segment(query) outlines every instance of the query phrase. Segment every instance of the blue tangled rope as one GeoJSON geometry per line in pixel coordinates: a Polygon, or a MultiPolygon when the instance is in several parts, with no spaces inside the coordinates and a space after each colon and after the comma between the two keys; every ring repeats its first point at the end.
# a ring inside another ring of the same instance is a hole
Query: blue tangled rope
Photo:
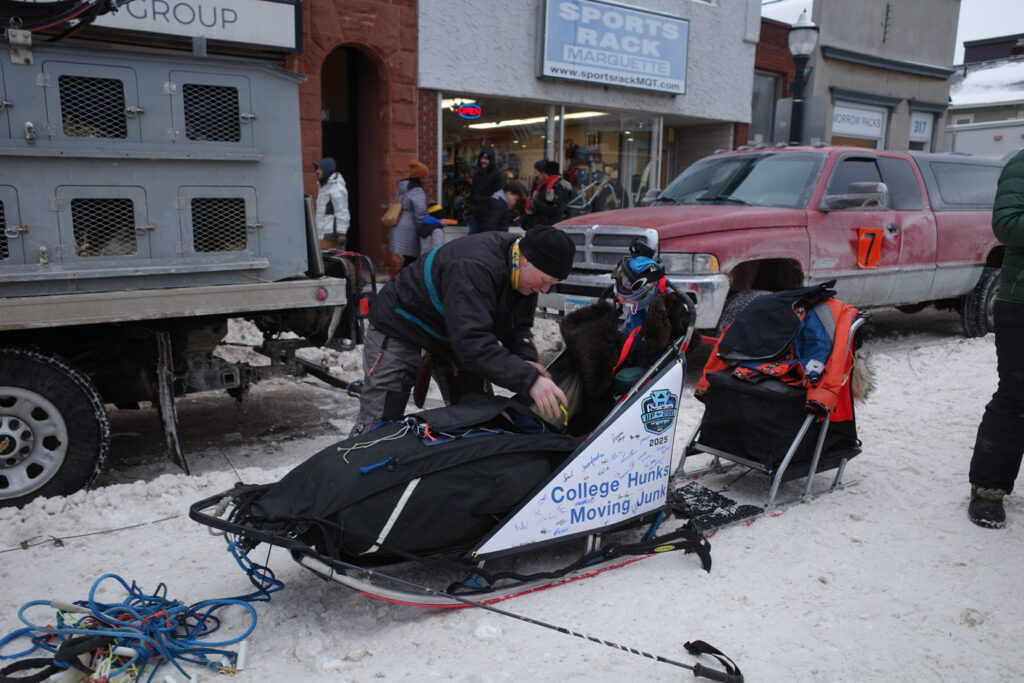
{"type": "Polygon", "coordinates": [[[196,664],[217,672],[234,672],[240,655],[227,647],[240,643],[252,633],[257,623],[257,614],[249,602],[270,600],[270,594],[283,588],[284,584],[273,576],[272,571],[249,560],[235,542],[228,549],[258,590],[247,595],[234,598],[203,600],[187,607],[180,601],[168,599],[166,584],[160,583],[153,594],[146,594],[134,581],[130,585],[116,574],[105,574],[93,583],[87,599],[69,603],[47,600],[37,600],[26,603],[18,612],[19,618],[26,626],[0,639],[0,660],[20,659],[42,649],[55,657],[54,666],[65,670],[69,664],[81,668],[77,658],[61,662],[61,648],[74,639],[78,642],[86,635],[105,643],[93,657],[91,668],[106,666],[105,679],[138,680],[149,669],[149,682],[164,663],[170,662],[187,678],[191,678],[182,667],[182,663],[196,664]],[[248,611],[251,621],[243,634],[214,641],[208,639],[222,626],[217,611],[230,606],[238,606],[248,611]],[[122,602],[104,603],[96,599],[98,588],[106,581],[118,582],[128,595],[122,602]],[[26,614],[29,609],[41,606],[57,608],[55,626],[35,624],[26,614]],[[10,642],[27,637],[31,646],[20,652],[4,655],[3,650],[10,642]]]}

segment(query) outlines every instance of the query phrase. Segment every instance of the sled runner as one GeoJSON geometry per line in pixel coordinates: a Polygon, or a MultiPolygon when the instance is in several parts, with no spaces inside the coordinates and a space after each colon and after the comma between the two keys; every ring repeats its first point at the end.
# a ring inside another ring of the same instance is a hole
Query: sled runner
{"type": "MultiPolygon", "coordinates": [[[[324,577],[382,599],[416,605],[465,606],[468,600],[485,603],[605,571],[656,553],[678,550],[696,553],[705,569],[710,569],[709,544],[678,514],[682,511],[668,497],[677,411],[685,372],[685,352],[696,317],[690,298],[682,296],[688,311],[687,327],[617,400],[609,414],[589,433],[579,434],[552,428],[515,399],[479,395],[455,405],[419,413],[325,448],[274,484],[238,487],[193,504],[190,517],[227,535],[228,540],[247,553],[262,542],[288,550],[297,562],[324,577]]],[[[551,367],[565,365],[563,355],[551,367]]]]}
{"type": "Polygon", "coordinates": [[[769,477],[768,493],[762,505],[741,505],[695,481],[678,486],[673,493],[690,507],[698,527],[704,531],[755,516],[767,510],[806,500],[854,483],[842,481],[846,463],[861,452],[855,424],[851,376],[858,330],[870,315],[834,299],[833,283],[775,293],[754,300],[726,329],[709,357],[695,395],[706,404],[701,422],[689,438],[674,477],[677,481],[717,472],[756,471],[769,477]],[[775,501],[783,482],[806,479],[801,494],[790,501],[775,501]],[[836,469],[830,485],[821,490],[813,491],[814,474],[836,469]],[[687,471],[691,457],[704,456],[705,466],[687,471]]]}

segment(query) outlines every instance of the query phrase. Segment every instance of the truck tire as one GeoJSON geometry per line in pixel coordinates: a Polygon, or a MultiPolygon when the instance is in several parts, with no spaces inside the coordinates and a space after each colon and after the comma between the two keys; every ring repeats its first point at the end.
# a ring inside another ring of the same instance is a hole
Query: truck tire
{"type": "Polygon", "coordinates": [[[716,329],[716,336],[720,337],[726,328],[744,308],[755,300],[772,293],[765,290],[747,290],[745,291],[735,292],[728,297],[725,304],[716,329]]]}
{"type": "Polygon", "coordinates": [[[110,447],[110,425],[101,397],[90,378],[59,356],[27,348],[0,349],[0,506],[22,506],[37,497],[67,495],[91,484],[99,473],[110,447]]]}
{"type": "Polygon", "coordinates": [[[986,267],[974,289],[962,298],[960,308],[962,325],[967,338],[982,337],[989,333],[994,331],[993,308],[999,289],[1000,268],[986,267]]]}

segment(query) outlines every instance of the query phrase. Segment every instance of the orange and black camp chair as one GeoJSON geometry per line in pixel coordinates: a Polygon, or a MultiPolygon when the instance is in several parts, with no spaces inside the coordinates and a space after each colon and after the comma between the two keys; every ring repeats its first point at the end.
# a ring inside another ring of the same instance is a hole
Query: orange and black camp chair
{"type": "Polygon", "coordinates": [[[768,294],[752,301],[718,339],[694,394],[706,405],[701,422],[689,438],[675,477],[694,477],[728,468],[722,460],[766,474],[771,481],[764,508],[771,508],[782,483],[807,477],[802,495],[778,505],[809,499],[853,482],[841,483],[846,463],[860,452],[850,383],[857,332],[870,315],[833,298],[832,282],[817,286],[768,294]],[[812,492],[814,473],[837,469],[830,488],[812,492]],[[713,456],[706,466],[687,472],[688,458],[702,454],[713,456]]]}

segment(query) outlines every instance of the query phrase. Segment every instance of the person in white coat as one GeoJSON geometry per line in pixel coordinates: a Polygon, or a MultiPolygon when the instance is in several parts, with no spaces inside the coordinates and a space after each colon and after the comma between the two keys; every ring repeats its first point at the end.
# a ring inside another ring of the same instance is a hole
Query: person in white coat
{"type": "Polygon", "coordinates": [[[319,184],[316,206],[317,229],[320,240],[335,244],[340,247],[345,245],[347,232],[350,225],[350,217],[347,186],[343,177],[337,170],[337,164],[333,158],[327,157],[314,163],[319,184]],[[329,203],[331,211],[327,211],[329,203]]]}

